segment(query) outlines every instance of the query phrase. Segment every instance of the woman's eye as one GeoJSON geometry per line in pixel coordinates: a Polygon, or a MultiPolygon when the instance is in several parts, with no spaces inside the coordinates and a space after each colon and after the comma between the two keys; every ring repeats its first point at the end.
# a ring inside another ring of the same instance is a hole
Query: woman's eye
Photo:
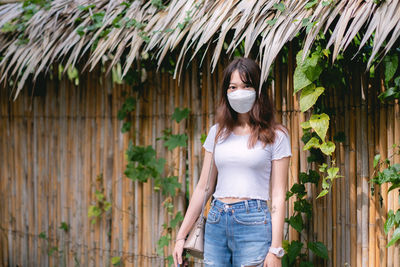
{"type": "Polygon", "coordinates": [[[231,86],[227,89],[235,89],[235,87],[233,86],[231,86]]]}

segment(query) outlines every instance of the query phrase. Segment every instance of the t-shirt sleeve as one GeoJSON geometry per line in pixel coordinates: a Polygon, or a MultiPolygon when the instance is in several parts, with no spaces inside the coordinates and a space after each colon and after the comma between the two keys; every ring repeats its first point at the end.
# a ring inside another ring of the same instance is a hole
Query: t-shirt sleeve
{"type": "Polygon", "coordinates": [[[211,152],[213,152],[213,150],[217,127],[215,126],[217,125],[213,125],[210,129],[206,139],[203,145],[206,151],[211,152]]]}
{"type": "Polygon", "coordinates": [[[290,138],[287,133],[280,130],[276,130],[276,136],[272,151],[272,160],[277,160],[282,158],[287,157],[292,155],[291,152],[290,138]]]}

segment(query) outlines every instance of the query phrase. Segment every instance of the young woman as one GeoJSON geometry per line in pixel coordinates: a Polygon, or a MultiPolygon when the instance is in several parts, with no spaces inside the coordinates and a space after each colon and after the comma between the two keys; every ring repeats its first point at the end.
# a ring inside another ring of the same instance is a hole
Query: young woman
{"type": "MultiPolygon", "coordinates": [[[[247,58],[240,58],[231,62],[224,72],[222,87],[221,101],[217,112],[216,124],[211,127],[206,140],[203,146],[206,150],[200,178],[192,197],[184,219],[178,233],[173,254],[175,265],[182,264],[182,255],[185,238],[196,220],[200,214],[208,177],[209,170],[213,156],[215,164],[211,175],[210,188],[215,190],[205,228],[204,261],[205,266],[214,266],[218,267],[231,266],[255,266],[274,267],[281,266],[283,229],[285,213],[285,199],[288,169],[291,152],[289,136],[285,128],[275,121],[274,108],[267,94],[265,83],[261,88],[261,94],[257,93],[260,83],[261,68],[252,60],[247,58]],[[271,211],[267,205],[267,200],[271,200],[271,211]]],[[[212,190],[208,194],[207,198],[212,195],[212,190]]]]}

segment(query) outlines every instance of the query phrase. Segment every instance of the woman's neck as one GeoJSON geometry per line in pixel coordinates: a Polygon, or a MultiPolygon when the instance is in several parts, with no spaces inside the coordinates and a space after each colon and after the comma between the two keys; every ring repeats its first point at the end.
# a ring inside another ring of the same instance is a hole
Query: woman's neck
{"type": "Polygon", "coordinates": [[[239,113],[237,119],[238,117],[238,125],[244,127],[248,126],[249,124],[249,119],[250,117],[248,113],[244,113],[244,114],[239,113]]]}

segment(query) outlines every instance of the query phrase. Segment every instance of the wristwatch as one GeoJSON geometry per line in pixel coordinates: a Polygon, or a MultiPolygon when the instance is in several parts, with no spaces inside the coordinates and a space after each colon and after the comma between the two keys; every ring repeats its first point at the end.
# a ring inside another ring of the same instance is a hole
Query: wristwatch
{"type": "Polygon", "coordinates": [[[275,255],[279,258],[282,258],[284,254],[284,249],[281,247],[276,247],[278,248],[272,247],[269,248],[269,252],[270,252],[275,255]]]}

